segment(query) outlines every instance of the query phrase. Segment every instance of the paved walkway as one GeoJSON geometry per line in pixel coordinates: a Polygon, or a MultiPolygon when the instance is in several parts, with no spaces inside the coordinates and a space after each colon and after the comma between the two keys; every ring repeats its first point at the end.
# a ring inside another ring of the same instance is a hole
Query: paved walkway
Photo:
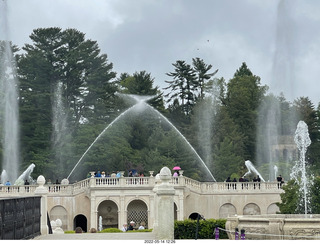
{"type": "Polygon", "coordinates": [[[155,236],[153,232],[142,232],[132,233],[127,232],[125,233],[92,233],[70,234],[55,234],[41,235],[34,238],[33,240],[155,240],[155,236]]]}

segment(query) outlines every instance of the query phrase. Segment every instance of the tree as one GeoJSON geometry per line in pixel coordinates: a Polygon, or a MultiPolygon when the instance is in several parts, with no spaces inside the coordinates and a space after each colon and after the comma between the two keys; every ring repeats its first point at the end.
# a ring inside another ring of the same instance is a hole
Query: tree
{"type": "Polygon", "coordinates": [[[197,58],[193,58],[192,60],[193,68],[195,72],[197,81],[196,83],[196,87],[199,91],[199,97],[203,99],[206,91],[208,91],[211,87],[211,81],[209,84],[209,80],[218,72],[218,69],[216,70],[212,73],[207,73],[212,69],[212,65],[211,64],[207,65],[203,60],[204,59],[197,58]]]}
{"type": "Polygon", "coordinates": [[[280,194],[281,200],[281,202],[276,204],[279,208],[281,214],[293,214],[302,213],[300,208],[300,211],[298,207],[299,205],[299,200],[301,197],[299,194],[299,184],[298,184],[293,180],[289,180],[286,185],[283,186],[283,190],[286,192],[280,194]]]}
{"type": "Polygon", "coordinates": [[[195,103],[195,96],[194,92],[198,86],[194,69],[188,64],[185,61],[179,60],[172,64],[175,68],[174,72],[167,73],[168,76],[173,77],[173,81],[164,81],[170,85],[164,89],[171,89],[170,93],[165,96],[170,98],[166,101],[169,103],[177,98],[181,101],[181,105],[186,115],[191,114],[192,107],[195,103]]]}
{"type": "Polygon", "coordinates": [[[267,86],[260,86],[260,77],[253,75],[251,71],[247,67],[246,63],[242,63],[242,65],[235,73],[233,78],[228,82],[225,103],[226,108],[230,116],[239,126],[240,131],[247,139],[245,143],[245,156],[248,158],[255,158],[256,131],[257,117],[257,110],[261,100],[266,92],[267,86]]]}
{"type": "Polygon", "coordinates": [[[65,105],[69,126],[68,134],[75,136],[82,123],[105,123],[106,115],[106,110],[110,104],[107,103],[114,102],[110,98],[116,90],[111,80],[117,75],[112,71],[112,63],[108,63],[106,54],[100,54],[100,50],[96,41],[86,40],[84,34],[74,29],[67,29],[63,31],[61,28],[40,28],[34,30],[30,37],[33,42],[32,44],[26,44],[23,48],[24,52],[18,60],[21,98],[20,105],[21,123],[22,121],[22,139],[24,158],[25,162],[29,162],[35,159],[35,155],[40,154],[45,150],[46,160],[36,161],[36,172],[40,165],[54,164],[51,150],[52,122],[52,118],[53,114],[52,107],[55,97],[55,88],[59,82],[62,84],[62,101],[65,105]]]}

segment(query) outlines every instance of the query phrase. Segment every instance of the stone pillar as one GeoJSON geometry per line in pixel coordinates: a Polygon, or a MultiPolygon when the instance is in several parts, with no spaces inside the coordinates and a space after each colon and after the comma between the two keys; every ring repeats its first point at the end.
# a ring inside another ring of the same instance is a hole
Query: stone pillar
{"type": "Polygon", "coordinates": [[[98,223],[96,207],[95,204],[96,206],[96,197],[92,195],[91,194],[90,211],[90,224],[91,228],[94,228],[98,230],[98,223]]]}
{"type": "Polygon", "coordinates": [[[161,169],[159,176],[160,176],[161,184],[153,189],[156,193],[157,197],[156,202],[156,211],[157,223],[154,230],[156,239],[161,240],[174,240],[174,203],[173,199],[175,192],[173,185],[168,182],[171,180],[171,171],[167,166],[161,169]]]}
{"type": "Polygon", "coordinates": [[[48,190],[45,186],[44,188],[45,180],[44,176],[40,175],[37,179],[37,184],[39,185],[35,190],[35,195],[40,195],[41,197],[41,208],[40,231],[41,235],[45,235],[48,234],[47,215],[48,208],[47,205],[47,198],[48,190]]]}

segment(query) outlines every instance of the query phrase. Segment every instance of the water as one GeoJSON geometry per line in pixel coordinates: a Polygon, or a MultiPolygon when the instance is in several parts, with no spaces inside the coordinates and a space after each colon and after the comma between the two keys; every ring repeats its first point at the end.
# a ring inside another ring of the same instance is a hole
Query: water
{"type": "Polygon", "coordinates": [[[309,181],[307,177],[306,168],[306,162],[305,157],[307,150],[311,143],[311,141],[309,137],[308,128],[307,124],[303,121],[299,121],[295,134],[294,140],[297,146],[299,153],[299,159],[296,163],[292,170],[291,177],[291,178],[295,179],[296,182],[300,183],[300,190],[302,191],[304,206],[305,215],[308,211],[308,186],[310,182],[309,181]]]}
{"type": "Polygon", "coordinates": [[[208,168],[204,161],[201,158],[196,151],[189,142],[175,126],[164,116],[158,111],[148,104],[145,105],[153,110],[151,111],[153,111],[167,122],[179,135],[186,143],[189,147],[194,153],[198,159],[201,163],[203,167],[204,167],[211,177],[213,181],[217,181],[216,180],[209,169],[208,168]]]}
{"type": "MultiPolygon", "coordinates": [[[[31,183],[34,180],[31,178],[31,174],[33,171],[35,166],[34,164],[30,164],[27,169],[20,175],[14,183],[14,185],[23,185],[26,179],[27,180],[31,183]]],[[[1,174],[1,184],[5,184],[5,183],[8,179],[10,182],[10,179],[8,174],[6,170],[3,170],[1,174]]]]}
{"type": "MultiPolygon", "coordinates": [[[[297,122],[295,112],[287,110],[281,111],[282,102],[277,98],[272,96],[260,104],[259,113],[257,147],[257,165],[260,166],[264,164],[268,164],[268,171],[269,181],[274,181],[273,168],[276,162],[285,161],[288,166],[285,170],[290,171],[291,167],[292,155],[289,155],[289,158],[284,158],[280,149],[279,145],[293,143],[289,141],[283,142],[285,137],[291,138],[294,132],[296,124],[287,122],[289,120],[297,122]],[[279,153],[275,153],[277,149],[279,153]]],[[[275,24],[274,43],[274,52],[271,73],[271,78],[270,91],[277,96],[282,92],[286,98],[291,100],[295,99],[296,92],[295,85],[295,53],[296,51],[295,44],[297,37],[295,30],[294,21],[291,20],[295,2],[287,0],[279,0],[277,8],[277,16],[275,24]]]]}
{"type": "Polygon", "coordinates": [[[30,165],[29,165],[27,169],[21,174],[15,182],[14,185],[24,185],[25,180],[28,180],[30,184],[30,182],[34,181],[33,180],[31,177],[31,173],[33,172],[35,166],[36,165],[32,164],[30,165]]]}
{"type": "Polygon", "coordinates": [[[13,181],[17,179],[19,170],[20,153],[19,146],[19,127],[18,96],[18,83],[16,71],[16,66],[15,62],[9,41],[8,20],[8,15],[7,17],[8,10],[6,1],[1,1],[0,3],[1,33],[1,38],[5,40],[0,44],[4,45],[4,51],[1,55],[0,65],[1,75],[0,79],[1,85],[1,89],[3,96],[1,96],[1,108],[3,116],[1,119],[3,130],[3,137],[2,141],[3,149],[3,161],[2,168],[5,170],[7,179],[13,181]]]}
{"type": "Polygon", "coordinates": [[[58,171],[59,177],[62,177],[62,172],[66,172],[64,170],[65,165],[64,162],[64,156],[66,149],[70,155],[70,147],[66,148],[66,144],[71,140],[68,137],[68,132],[67,115],[65,107],[63,101],[63,83],[58,81],[54,90],[54,100],[52,106],[53,119],[52,122],[53,129],[52,134],[52,145],[54,152],[54,156],[58,171]]]}
{"type": "Polygon", "coordinates": [[[142,96],[140,99],[140,96],[136,95],[132,95],[128,94],[127,96],[134,99],[137,103],[129,108],[123,112],[115,119],[102,131],[88,148],[76,164],[68,176],[67,179],[71,176],[74,171],[84,157],[92,147],[101,137],[110,127],[117,122],[128,113],[133,110],[137,109],[137,111],[141,111],[145,109],[145,107],[149,108],[156,114],[160,117],[164,119],[179,135],[186,143],[189,147],[192,150],[199,160],[204,168],[205,168],[214,181],[216,181],[214,177],[204,162],[201,158],[196,151],[188,141],[174,125],[164,116],[158,111],[148,104],[145,102],[153,98],[155,96],[142,96]]]}
{"type": "Polygon", "coordinates": [[[254,173],[260,177],[261,181],[265,182],[264,178],[262,176],[254,166],[251,161],[247,160],[246,162],[245,160],[245,164],[248,170],[248,172],[244,174],[243,178],[247,175],[253,173],[254,173]]]}
{"type": "Polygon", "coordinates": [[[76,168],[88,152],[92,147],[101,137],[108,129],[122,117],[126,115],[129,112],[136,107],[140,105],[139,103],[132,106],[123,112],[108,125],[96,138],[87,149],[81,157],[74,167],[71,171],[67,178],[68,180],[76,168]]]}

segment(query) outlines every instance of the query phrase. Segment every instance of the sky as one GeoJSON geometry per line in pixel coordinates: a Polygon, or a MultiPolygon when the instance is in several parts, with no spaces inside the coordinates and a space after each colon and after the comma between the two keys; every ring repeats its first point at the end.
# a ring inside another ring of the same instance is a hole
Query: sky
{"type": "Polygon", "coordinates": [[[0,8],[6,7],[6,14],[9,40],[20,47],[27,43],[31,43],[29,36],[34,29],[50,27],[74,28],[86,34],[85,38],[97,41],[102,53],[108,54],[108,61],[113,63],[113,70],[119,75],[124,72],[131,74],[145,70],[154,78],[154,84],[161,89],[168,85],[163,81],[172,79],[165,74],[174,71],[173,63],[181,59],[192,65],[192,58],[200,57],[205,63],[213,65],[212,70],[219,70],[215,77],[229,81],[244,61],[253,73],[261,78],[261,84],[270,86],[270,91],[278,95],[282,92],[290,102],[301,96],[309,97],[316,107],[320,101],[320,90],[319,86],[320,68],[320,1],[316,0],[0,0],[0,8]]]}

